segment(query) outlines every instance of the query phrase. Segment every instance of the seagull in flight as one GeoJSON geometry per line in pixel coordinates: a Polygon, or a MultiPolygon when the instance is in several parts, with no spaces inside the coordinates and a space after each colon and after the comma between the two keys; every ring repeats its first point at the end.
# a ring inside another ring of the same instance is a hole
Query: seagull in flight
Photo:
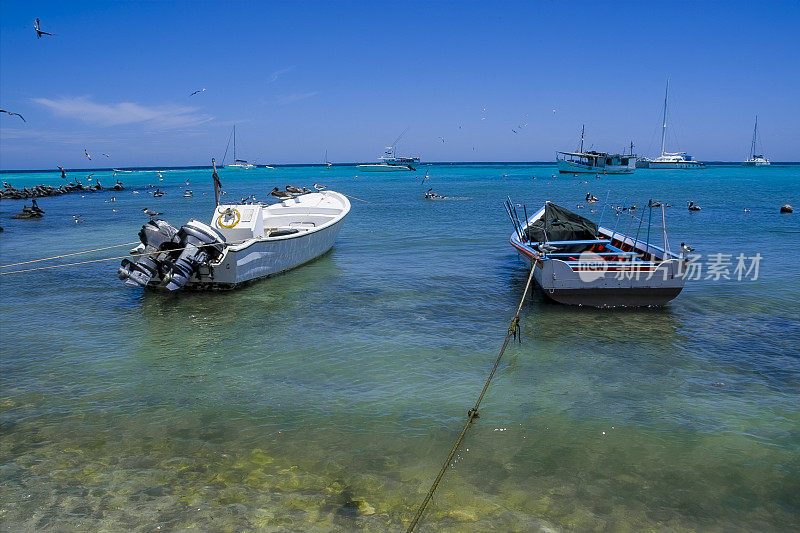
{"type": "Polygon", "coordinates": [[[206,90],[206,88],[204,88],[200,89],[193,92],[188,96],[192,96],[199,93],[207,91],[206,90]]]}
{"type": "Polygon", "coordinates": [[[443,143],[445,143],[446,142],[444,138],[440,136],[437,138],[443,143]]]}
{"type": "Polygon", "coordinates": [[[38,18],[35,18],[34,28],[37,33],[37,39],[39,39],[44,35],[53,36],[53,34],[40,30],[40,22],[38,18]]]}
{"type": "Polygon", "coordinates": [[[85,157],[90,160],[92,159],[86,148],[84,149],[85,155],[85,157]]]}
{"type": "Polygon", "coordinates": [[[156,216],[159,215],[163,214],[162,212],[158,212],[147,208],[143,208],[142,211],[145,215],[151,218],[156,216]]]}
{"type": "Polygon", "coordinates": [[[110,156],[110,155],[106,153],[102,153],[101,155],[106,157],[109,158],[110,156]]]}
{"type": "Polygon", "coordinates": [[[5,113],[9,115],[10,116],[16,116],[20,117],[23,121],[23,122],[27,122],[21,114],[4,110],[0,109],[0,113],[5,113]]]}

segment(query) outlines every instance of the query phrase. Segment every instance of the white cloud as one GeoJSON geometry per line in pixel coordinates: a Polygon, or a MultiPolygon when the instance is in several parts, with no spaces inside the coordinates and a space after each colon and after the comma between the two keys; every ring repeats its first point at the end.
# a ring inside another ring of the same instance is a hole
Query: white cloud
{"type": "Polygon", "coordinates": [[[175,105],[164,105],[150,107],[130,102],[125,102],[105,104],[92,101],[87,97],[62,97],[57,99],[41,98],[35,98],[31,100],[49,109],[56,115],[80,120],[89,123],[105,126],[113,126],[135,124],[144,124],[151,127],[166,129],[172,129],[185,128],[197,126],[213,120],[213,116],[198,113],[198,108],[175,105]]]}
{"type": "Polygon", "coordinates": [[[281,96],[275,98],[274,103],[278,105],[285,105],[306,99],[310,98],[318,94],[318,91],[313,91],[311,92],[299,93],[295,93],[287,95],[281,96]]]}
{"type": "Polygon", "coordinates": [[[286,68],[275,71],[270,75],[270,79],[268,80],[267,84],[270,84],[276,81],[281,76],[291,71],[295,68],[295,66],[291,66],[286,68]]]}

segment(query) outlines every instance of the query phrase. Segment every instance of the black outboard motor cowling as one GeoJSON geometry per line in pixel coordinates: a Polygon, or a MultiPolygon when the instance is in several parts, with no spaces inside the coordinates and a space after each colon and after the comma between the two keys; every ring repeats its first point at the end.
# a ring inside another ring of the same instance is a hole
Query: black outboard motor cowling
{"type": "Polygon", "coordinates": [[[180,247],[179,243],[178,230],[167,222],[159,219],[153,219],[144,225],[138,234],[142,243],[131,252],[136,254],[145,253],[149,255],[140,255],[133,259],[124,259],[118,271],[119,278],[124,281],[126,285],[145,287],[154,276],[158,274],[160,265],[168,259],[169,251],[180,247]]]}
{"type": "Polygon", "coordinates": [[[200,267],[218,259],[222,256],[224,249],[224,238],[217,233],[212,227],[195,220],[190,220],[186,225],[182,226],[178,233],[178,237],[182,250],[179,257],[166,266],[166,272],[164,279],[168,290],[172,291],[182,288],[197,271],[200,267]]]}

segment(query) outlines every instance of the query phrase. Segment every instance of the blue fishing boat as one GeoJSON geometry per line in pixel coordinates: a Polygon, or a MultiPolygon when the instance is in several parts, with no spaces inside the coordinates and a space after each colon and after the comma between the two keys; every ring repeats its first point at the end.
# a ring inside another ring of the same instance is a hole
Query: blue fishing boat
{"type": "Polygon", "coordinates": [[[656,306],[665,304],[678,296],[684,286],[685,264],[683,257],[670,251],[665,228],[664,206],[650,202],[640,214],[634,209],[616,210],[617,220],[614,229],[608,229],[549,201],[524,223],[518,220],[514,206],[509,202],[505,205],[515,227],[509,242],[534,271],[534,278],[547,297],[559,303],[600,307],[633,306],[656,306]],[[651,221],[653,207],[661,207],[664,247],[649,243],[651,225],[650,221],[643,227],[645,211],[651,221]],[[616,227],[625,222],[628,228],[624,233],[618,232],[616,227]],[[638,226],[636,234],[628,233],[635,221],[638,226]]]}

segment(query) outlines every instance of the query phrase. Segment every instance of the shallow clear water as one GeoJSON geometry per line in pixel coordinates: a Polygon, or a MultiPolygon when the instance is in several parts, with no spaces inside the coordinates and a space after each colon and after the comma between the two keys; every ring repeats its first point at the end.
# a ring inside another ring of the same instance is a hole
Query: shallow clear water
{"type": "MultiPolygon", "coordinates": [[[[507,195],[531,212],[548,199],[573,209],[590,192],[613,203],[644,205],[650,197],[675,204],[667,212],[671,246],[687,241],[700,253],[762,254],[758,280],[693,280],[668,307],[642,310],[596,310],[553,305],[536,292],[522,311],[522,344],[511,344],[464,444],[421,523],[422,530],[788,530],[800,528],[800,284],[792,251],[800,236],[799,215],[779,215],[781,203],[800,204],[800,167],[712,167],[697,171],[639,171],[631,176],[552,177],[551,166],[431,166],[425,187],[416,174],[357,174],[353,167],[223,170],[220,175],[230,199],[256,193],[262,200],[273,186],[323,184],[371,203],[356,201],[332,252],[305,267],[232,292],[163,294],[126,288],[115,278],[119,260],[0,277],[0,526],[4,529],[199,529],[396,530],[406,527],[462,426],[496,356],[528,274],[507,241],[512,228],[501,206],[507,195]],[[428,202],[421,197],[429,185],[450,198],[428,202]],[[687,199],[702,205],[701,213],[687,212],[687,199]]],[[[160,210],[176,226],[193,216],[205,221],[214,203],[208,170],[176,171],[118,175],[131,190],[41,199],[42,220],[10,220],[24,202],[0,200],[0,254],[3,264],[136,240],[144,207],[160,210]],[[147,194],[146,184],[157,184],[168,193],[158,200],[147,194]],[[181,198],[187,177],[195,198],[181,198]]],[[[15,186],[60,182],[57,173],[2,175],[15,186]]],[[[126,255],[126,246],[63,261],[126,255]]],[[[113,183],[110,172],[97,172],[104,186],[113,183]]],[[[607,210],[603,225],[617,223],[607,210]]]]}

